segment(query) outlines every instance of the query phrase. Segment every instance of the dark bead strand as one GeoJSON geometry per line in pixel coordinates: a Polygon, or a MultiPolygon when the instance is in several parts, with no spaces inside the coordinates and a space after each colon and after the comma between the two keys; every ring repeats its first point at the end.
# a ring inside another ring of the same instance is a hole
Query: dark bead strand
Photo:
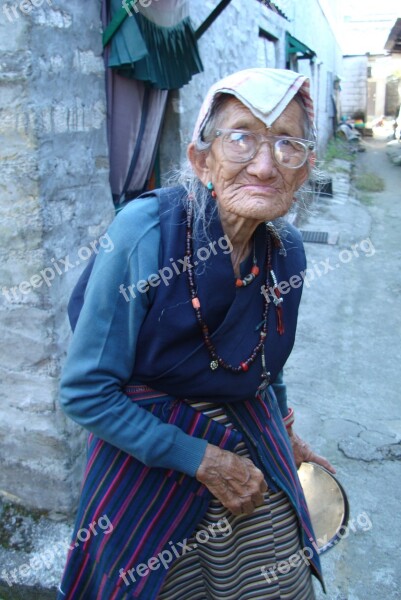
{"type": "MultiPolygon", "coordinates": [[[[263,324],[260,333],[259,340],[249,357],[237,366],[231,365],[218,355],[216,350],[211,340],[208,327],[204,321],[201,313],[199,300],[197,296],[192,264],[192,225],[193,205],[190,196],[188,202],[187,216],[186,241],[187,274],[191,299],[195,314],[201,330],[205,345],[209,353],[211,360],[210,366],[213,370],[220,366],[224,369],[235,373],[246,372],[256,359],[258,355],[263,349],[265,340],[267,336],[268,313],[270,302],[264,296],[263,324]]],[[[267,252],[266,271],[266,289],[269,289],[271,266],[272,236],[267,228],[267,244],[268,248],[267,252]]]]}

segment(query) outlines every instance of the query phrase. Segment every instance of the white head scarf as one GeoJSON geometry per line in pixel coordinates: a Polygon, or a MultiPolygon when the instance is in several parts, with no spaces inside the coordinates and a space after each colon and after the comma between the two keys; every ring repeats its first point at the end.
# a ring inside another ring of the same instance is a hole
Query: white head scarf
{"type": "Polygon", "coordinates": [[[313,102],[310,95],[310,88],[308,78],[290,70],[266,68],[253,68],[240,71],[228,76],[214,84],[208,92],[200,110],[193,134],[193,141],[199,138],[205,124],[209,117],[216,97],[223,93],[233,95],[243,104],[260,120],[269,128],[285,109],[298,91],[301,96],[309,119],[312,132],[315,133],[314,121],[313,102]]]}

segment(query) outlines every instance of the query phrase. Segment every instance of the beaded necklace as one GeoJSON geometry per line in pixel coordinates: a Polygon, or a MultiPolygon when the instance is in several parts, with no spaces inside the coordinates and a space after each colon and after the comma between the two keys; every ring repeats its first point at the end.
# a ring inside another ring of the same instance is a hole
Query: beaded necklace
{"type": "Polygon", "coordinates": [[[256,253],[255,237],[254,236],[253,245],[253,265],[249,274],[242,279],[240,278],[236,278],[235,283],[236,287],[245,287],[251,284],[255,279],[259,273],[259,268],[257,264],[256,253]]]}
{"type": "MultiPolygon", "coordinates": [[[[202,316],[200,301],[196,293],[196,288],[192,263],[193,250],[192,245],[192,232],[193,204],[189,196],[188,201],[186,224],[186,254],[187,274],[192,305],[203,337],[204,343],[208,351],[211,360],[209,366],[214,372],[219,366],[224,369],[233,373],[239,373],[248,371],[250,366],[254,363],[259,353],[261,354],[262,370],[262,382],[258,389],[259,392],[269,385],[270,374],[266,369],[266,363],[264,345],[267,335],[270,300],[267,294],[263,294],[264,298],[264,303],[260,330],[259,339],[249,357],[241,362],[238,366],[233,366],[218,355],[217,351],[210,337],[209,329],[202,316]]],[[[275,237],[272,233],[268,224],[266,224],[267,244],[266,275],[265,289],[269,289],[270,282],[272,282],[271,288],[275,292],[276,300],[274,303],[278,309],[282,310],[281,306],[282,298],[278,297],[277,281],[271,265],[271,261],[273,244],[277,246],[277,241],[275,237]]],[[[282,316],[280,313],[280,320],[282,326],[282,316]]]]}

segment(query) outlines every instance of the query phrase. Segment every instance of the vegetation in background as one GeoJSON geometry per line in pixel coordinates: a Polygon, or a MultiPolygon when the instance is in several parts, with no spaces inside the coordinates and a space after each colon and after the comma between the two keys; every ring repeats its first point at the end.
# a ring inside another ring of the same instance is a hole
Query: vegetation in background
{"type": "Polygon", "coordinates": [[[374,173],[361,172],[356,174],[354,180],[354,184],[357,189],[364,192],[379,192],[384,191],[385,187],[385,183],[383,179],[379,176],[374,173]]]}
{"type": "Polygon", "coordinates": [[[332,138],[329,142],[327,146],[326,152],[324,156],[324,163],[330,162],[335,159],[345,160],[351,162],[354,160],[355,154],[355,150],[352,144],[343,140],[336,138],[332,138]]]}
{"type": "Polygon", "coordinates": [[[369,194],[365,192],[359,192],[357,196],[359,201],[363,204],[367,206],[373,206],[374,203],[372,195],[369,194]]]}

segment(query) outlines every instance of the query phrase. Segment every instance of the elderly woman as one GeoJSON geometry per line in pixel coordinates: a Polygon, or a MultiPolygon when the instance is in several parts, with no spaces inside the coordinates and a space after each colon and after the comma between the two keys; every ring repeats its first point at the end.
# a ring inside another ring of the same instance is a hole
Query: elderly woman
{"type": "Polygon", "coordinates": [[[314,599],[311,572],[321,580],[318,552],[295,464],[310,459],[330,467],[292,432],[293,411],[287,409],[280,376],[294,341],[305,259],[299,232],[279,219],[291,209],[295,194],[308,177],[314,149],[313,114],[307,79],[288,70],[250,69],[225,78],[212,87],[203,104],[188,151],[191,169],[182,176],[182,186],[149,192],[123,209],[107,231],[115,250],[97,256],[62,377],[61,402],[68,415],[89,430],[88,457],[75,531],[58,598],[77,600],[122,600],[131,598],[169,600],[263,600],[283,598],[301,600],[314,599]],[[273,387],[281,393],[278,403],[273,387]]]}

